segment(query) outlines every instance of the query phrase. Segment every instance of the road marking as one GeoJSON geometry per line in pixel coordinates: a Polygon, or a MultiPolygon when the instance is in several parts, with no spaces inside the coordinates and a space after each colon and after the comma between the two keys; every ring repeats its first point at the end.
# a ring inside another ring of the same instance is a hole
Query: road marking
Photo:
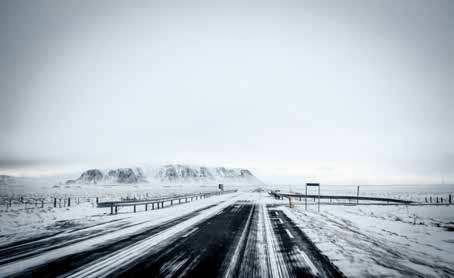
{"type": "Polygon", "coordinates": [[[280,224],[284,224],[284,223],[281,218],[278,218],[278,219],[280,223],[280,224]]]}
{"type": "Polygon", "coordinates": [[[290,238],[293,239],[294,237],[287,228],[286,230],[285,228],[285,230],[290,238]]]}
{"type": "Polygon", "coordinates": [[[265,207],[265,203],[260,205],[260,210],[263,216],[263,220],[264,234],[266,242],[265,246],[269,261],[268,268],[271,274],[270,277],[289,277],[288,271],[285,265],[281,252],[278,252],[278,245],[277,240],[274,233],[268,212],[270,211],[265,207]]]}
{"type": "Polygon", "coordinates": [[[196,227],[192,229],[190,231],[181,237],[185,238],[197,230],[199,229],[196,227]]]}
{"type": "Polygon", "coordinates": [[[317,269],[310,259],[307,255],[307,254],[302,251],[298,248],[296,248],[297,250],[300,254],[307,265],[310,269],[313,275],[316,276],[320,273],[318,271],[317,269]]]}

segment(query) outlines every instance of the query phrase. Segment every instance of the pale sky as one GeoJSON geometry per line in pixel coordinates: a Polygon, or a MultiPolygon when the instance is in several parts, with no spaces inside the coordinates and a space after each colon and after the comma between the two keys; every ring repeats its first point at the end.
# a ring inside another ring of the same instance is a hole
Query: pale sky
{"type": "Polygon", "coordinates": [[[298,183],[310,179],[339,184],[387,184],[454,183],[454,1],[397,1],[393,0],[359,1],[37,1],[0,1],[0,174],[27,175],[45,175],[113,165],[124,166],[141,163],[182,163],[250,168],[259,178],[272,183],[298,183]]]}

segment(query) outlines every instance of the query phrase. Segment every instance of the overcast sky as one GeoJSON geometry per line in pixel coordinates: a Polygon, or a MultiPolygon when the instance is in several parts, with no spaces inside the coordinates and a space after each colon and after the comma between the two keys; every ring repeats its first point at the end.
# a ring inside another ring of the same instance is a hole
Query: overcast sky
{"type": "Polygon", "coordinates": [[[0,1],[0,174],[41,175],[81,170],[88,167],[127,166],[136,163],[165,163],[172,162],[247,167],[264,180],[272,182],[302,182],[308,179],[316,179],[324,183],[400,184],[454,182],[454,1],[397,1],[393,0],[361,1],[208,1],[9,1],[0,1]]]}

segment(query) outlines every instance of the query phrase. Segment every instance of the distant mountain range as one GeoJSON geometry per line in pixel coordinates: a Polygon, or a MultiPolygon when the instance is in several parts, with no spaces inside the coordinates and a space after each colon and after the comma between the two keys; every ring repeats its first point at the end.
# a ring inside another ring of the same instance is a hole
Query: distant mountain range
{"type": "Polygon", "coordinates": [[[6,175],[0,175],[0,185],[7,185],[12,184],[16,182],[14,177],[6,175]]]}
{"type": "Polygon", "coordinates": [[[74,180],[67,180],[65,184],[86,184],[95,183],[93,184],[102,183],[121,183],[128,184],[142,182],[146,182],[143,172],[141,168],[120,168],[116,169],[103,170],[95,169],[91,169],[84,172],[80,175],[80,177],[74,180]]]}
{"type": "Polygon", "coordinates": [[[155,168],[149,168],[143,169],[139,167],[131,168],[103,169],[92,169],[84,171],[79,178],[72,180],[67,180],[65,184],[130,184],[151,182],[170,183],[223,183],[250,184],[259,185],[263,183],[258,179],[247,169],[236,168],[216,167],[193,166],[178,164],[171,164],[155,168]]]}

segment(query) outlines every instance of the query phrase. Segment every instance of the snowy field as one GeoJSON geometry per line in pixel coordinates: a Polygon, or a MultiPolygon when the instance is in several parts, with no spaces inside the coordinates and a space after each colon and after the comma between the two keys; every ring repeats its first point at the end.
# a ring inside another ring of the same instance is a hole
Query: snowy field
{"type": "Polygon", "coordinates": [[[328,256],[341,271],[349,277],[383,276],[388,277],[416,276],[423,277],[454,277],[454,206],[411,206],[399,205],[395,206],[371,205],[346,206],[338,205],[322,205],[319,213],[314,205],[305,210],[304,205],[300,204],[293,209],[283,206],[282,209],[308,236],[324,254],[328,256]]]}

